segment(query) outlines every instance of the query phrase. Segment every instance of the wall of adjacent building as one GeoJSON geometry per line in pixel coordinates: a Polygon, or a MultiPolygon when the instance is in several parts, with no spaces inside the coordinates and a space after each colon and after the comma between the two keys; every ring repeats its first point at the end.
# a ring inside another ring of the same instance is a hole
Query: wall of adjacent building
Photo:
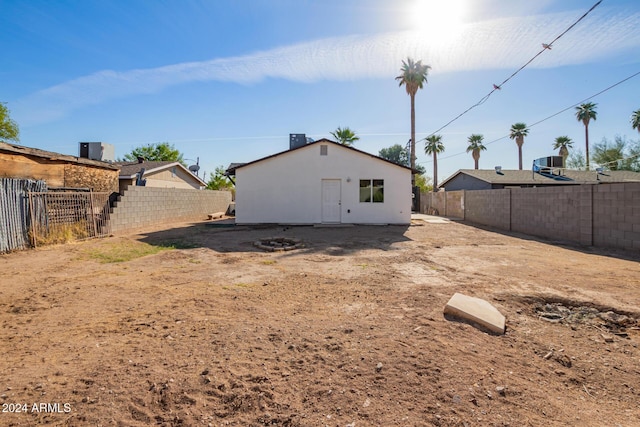
{"type": "Polygon", "coordinates": [[[0,177],[39,180],[44,180],[49,188],[65,187],[70,188],[88,188],[96,192],[118,192],[118,169],[111,167],[102,167],[86,164],[76,163],[60,160],[54,160],[21,154],[0,152],[0,177]]]}
{"type": "Polygon", "coordinates": [[[139,228],[178,222],[206,220],[208,214],[219,212],[226,212],[232,200],[230,191],[218,191],[171,188],[159,188],[135,186],[129,186],[124,194],[120,195],[115,203],[110,216],[111,229],[113,233],[120,233],[139,228]]]}
{"type": "Polygon", "coordinates": [[[629,183],[533,188],[520,188],[497,190],[486,190],[425,193],[421,196],[421,212],[453,217],[503,230],[518,232],[557,241],[571,242],[583,245],[640,250],[640,183],[630,181],[629,183]]]}

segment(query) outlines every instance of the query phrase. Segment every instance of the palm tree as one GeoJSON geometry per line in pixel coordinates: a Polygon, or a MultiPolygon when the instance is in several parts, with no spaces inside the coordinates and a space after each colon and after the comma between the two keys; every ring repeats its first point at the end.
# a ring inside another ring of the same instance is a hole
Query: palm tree
{"type": "Polygon", "coordinates": [[[474,160],[475,164],[475,169],[479,169],[480,152],[487,149],[482,143],[483,139],[484,139],[483,135],[479,134],[472,134],[468,139],[469,144],[467,148],[466,152],[472,152],[472,156],[474,160]]]}
{"type": "Polygon", "coordinates": [[[555,139],[553,149],[559,149],[559,154],[563,159],[563,167],[566,167],[566,160],[569,154],[568,149],[572,147],[573,143],[572,139],[567,136],[560,136],[555,139]]]}
{"type": "MultiPolygon", "coordinates": [[[[407,58],[407,61],[402,60],[401,75],[394,78],[399,82],[399,86],[405,85],[406,91],[410,97],[411,103],[411,136],[410,165],[411,169],[415,171],[415,162],[416,158],[415,147],[415,96],[418,90],[422,88],[427,81],[428,70],[432,67],[423,64],[420,60],[416,62],[411,58],[407,58]]],[[[412,188],[415,184],[415,173],[412,171],[412,188]]]]}
{"type": "Polygon", "coordinates": [[[632,113],[631,120],[632,128],[638,130],[640,133],[640,108],[632,113]]]}
{"type": "Polygon", "coordinates": [[[519,170],[522,170],[522,146],[524,142],[524,137],[528,135],[529,130],[526,124],[521,122],[519,122],[512,125],[509,136],[511,139],[515,139],[518,148],[519,166],[519,170]]]}
{"type": "Polygon", "coordinates": [[[437,191],[438,184],[437,175],[437,154],[444,152],[445,148],[442,142],[442,135],[432,135],[426,138],[425,147],[425,154],[429,155],[433,155],[433,190],[437,191]]]}
{"type": "Polygon", "coordinates": [[[341,144],[347,146],[351,146],[360,139],[350,128],[347,127],[343,128],[339,127],[333,132],[330,134],[341,144]]]}
{"type": "Polygon", "coordinates": [[[596,109],[597,104],[588,102],[590,103],[584,103],[579,106],[575,107],[576,110],[575,115],[577,120],[582,122],[585,126],[586,162],[586,170],[589,170],[589,149],[588,126],[591,119],[595,121],[597,116],[596,109]]]}

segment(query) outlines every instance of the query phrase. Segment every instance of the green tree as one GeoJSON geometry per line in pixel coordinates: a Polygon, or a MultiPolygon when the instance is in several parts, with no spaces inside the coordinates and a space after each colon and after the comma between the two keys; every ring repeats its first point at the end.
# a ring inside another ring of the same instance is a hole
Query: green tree
{"type": "Polygon", "coordinates": [[[434,187],[431,181],[431,178],[423,174],[418,174],[417,173],[416,178],[415,186],[419,188],[421,192],[425,192],[432,191],[434,187]]]}
{"type": "MultiPolygon", "coordinates": [[[[390,147],[381,149],[379,152],[378,156],[384,159],[388,160],[392,162],[406,167],[410,167],[409,156],[406,149],[398,143],[390,147]]],[[[426,169],[421,165],[416,165],[415,170],[417,174],[422,175],[426,173],[426,169]]]]}
{"type": "Polygon", "coordinates": [[[343,128],[339,127],[333,132],[330,134],[341,144],[346,146],[350,146],[354,145],[354,143],[360,139],[350,128],[347,127],[343,128]]]}
{"type": "Polygon", "coordinates": [[[183,154],[178,150],[174,148],[173,144],[166,142],[162,142],[160,143],[148,144],[134,148],[131,153],[124,155],[124,160],[129,161],[136,161],[138,157],[141,157],[148,161],[172,161],[180,163],[186,167],[186,164],[183,159],[183,154]]]}
{"type": "Polygon", "coordinates": [[[10,118],[10,112],[4,103],[0,103],[0,140],[7,141],[12,141],[19,142],[19,128],[16,122],[10,118]]]}
{"type": "Polygon", "coordinates": [[[437,175],[438,177],[437,158],[437,154],[444,152],[445,148],[442,142],[442,135],[432,135],[427,137],[425,141],[425,154],[433,156],[433,188],[436,192],[438,188],[438,182],[437,175]]]}
{"type": "Polygon", "coordinates": [[[467,153],[471,152],[475,163],[475,169],[479,169],[480,152],[486,150],[486,147],[482,143],[483,139],[484,139],[483,135],[479,134],[472,134],[468,139],[469,144],[466,151],[467,153]]]}
{"type": "Polygon", "coordinates": [[[632,128],[638,130],[640,133],[640,108],[632,113],[631,120],[632,128]]]}
{"type": "Polygon", "coordinates": [[[206,189],[213,190],[232,190],[234,187],[230,180],[225,174],[225,168],[221,165],[216,167],[214,173],[210,175],[210,178],[207,182],[206,189]]]}
{"type": "MultiPolygon", "coordinates": [[[[415,145],[416,140],[415,131],[415,96],[418,90],[422,89],[427,80],[428,73],[431,67],[428,65],[422,64],[421,60],[416,62],[411,58],[407,58],[407,61],[402,61],[401,74],[395,78],[399,82],[399,86],[405,85],[406,91],[410,97],[411,107],[411,139],[410,162],[410,166],[414,171],[416,158],[415,145]]],[[[412,186],[415,186],[415,174],[412,173],[412,186]]]]}
{"type": "Polygon", "coordinates": [[[638,155],[640,152],[640,144],[630,142],[620,136],[616,136],[613,142],[609,141],[607,138],[603,138],[601,142],[593,146],[592,160],[603,168],[614,171],[617,170],[640,171],[640,159],[638,155]]]}
{"type": "Polygon", "coordinates": [[[522,159],[522,148],[524,141],[524,137],[528,135],[529,130],[526,124],[521,122],[519,122],[512,125],[510,131],[509,138],[514,139],[518,147],[519,170],[523,170],[522,159]]]}
{"type": "Polygon", "coordinates": [[[566,162],[566,168],[574,170],[581,170],[585,168],[585,157],[582,151],[578,149],[573,151],[570,153],[566,162]]]}
{"type": "Polygon", "coordinates": [[[560,136],[555,139],[553,149],[559,149],[559,154],[563,159],[563,167],[566,167],[567,163],[567,158],[569,154],[569,150],[573,145],[573,141],[567,136],[560,136]]]}
{"type": "Polygon", "coordinates": [[[579,106],[575,107],[575,115],[577,120],[583,123],[585,130],[585,142],[586,152],[585,156],[586,162],[586,170],[589,170],[589,138],[588,129],[590,120],[596,120],[597,113],[596,108],[597,104],[589,102],[590,103],[584,103],[579,106]]]}

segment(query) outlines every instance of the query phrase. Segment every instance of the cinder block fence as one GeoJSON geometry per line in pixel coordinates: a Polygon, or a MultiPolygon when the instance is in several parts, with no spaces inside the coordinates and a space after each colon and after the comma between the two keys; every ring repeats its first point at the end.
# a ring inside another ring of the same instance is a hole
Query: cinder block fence
{"type": "Polygon", "coordinates": [[[216,212],[226,212],[229,205],[232,201],[231,192],[225,191],[197,190],[173,188],[159,188],[135,186],[129,186],[123,194],[119,196],[111,212],[110,219],[112,233],[119,233],[142,227],[186,221],[206,220],[208,214],[216,212]]]}
{"type": "Polygon", "coordinates": [[[421,195],[421,212],[437,214],[462,219],[474,223],[550,239],[592,246],[640,250],[640,182],[614,184],[582,185],[535,188],[523,188],[425,193],[421,195]]]}

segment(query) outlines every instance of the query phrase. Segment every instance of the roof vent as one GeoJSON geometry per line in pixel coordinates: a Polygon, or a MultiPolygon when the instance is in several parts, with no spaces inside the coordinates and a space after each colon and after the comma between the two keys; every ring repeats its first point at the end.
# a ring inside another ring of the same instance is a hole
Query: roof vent
{"type": "Polygon", "coordinates": [[[495,172],[498,174],[503,175],[502,168],[502,166],[495,166],[495,172]]]}

